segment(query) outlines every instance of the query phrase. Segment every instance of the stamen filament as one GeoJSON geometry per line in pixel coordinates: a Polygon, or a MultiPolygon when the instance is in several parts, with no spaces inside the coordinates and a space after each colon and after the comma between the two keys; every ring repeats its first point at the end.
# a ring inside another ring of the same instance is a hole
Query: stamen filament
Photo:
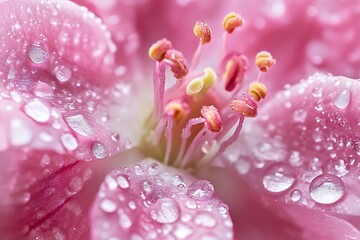
{"type": "Polygon", "coordinates": [[[173,116],[171,115],[167,115],[167,126],[165,132],[165,136],[167,140],[166,150],[165,154],[164,163],[166,165],[168,165],[169,161],[170,153],[171,153],[172,141],[172,136],[173,120],[173,116]]]}
{"type": "Polygon", "coordinates": [[[189,70],[189,72],[191,72],[199,65],[201,53],[203,48],[203,44],[200,42],[193,56],[189,70]]]}
{"type": "Polygon", "coordinates": [[[163,131],[167,123],[167,119],[163,118],[161,118],[158,123],[152,135],[152,143],[155,145],[157,145],[159,142],[163,131]]]}
{"type": "Polygon", "coordinates": [[[239,136],[245,118],[243,114],[240,114],[238,126],[236,128],[233,134],[233,135],[223,142],[222,142],[218,152],[214,158],[220,153],[224,152],[226,148],[237,140],[239,136]]]}
{"type": "Polygon", "coordinates": [[[153,79],[154,93],[154,101],[155,107],[154,105],[155,111],[155,121],[159,119],[162,114],[164,106],[164,102],[165,84],[165,72],[166,66],[164,62],[162,61],[160,62],[156,61],[156,65],[154,71],[153,79]]]}

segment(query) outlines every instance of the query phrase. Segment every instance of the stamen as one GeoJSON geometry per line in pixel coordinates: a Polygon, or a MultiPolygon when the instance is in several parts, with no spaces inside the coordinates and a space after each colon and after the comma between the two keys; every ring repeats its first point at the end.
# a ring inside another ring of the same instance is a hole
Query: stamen
{"type": "Polygon", "coordinates": [[[208,67],[204,69],[203,74],[202,76],[193,79],[187,84],[186,89],[186,91],[187,95],[192,96],[196,95],[200,93],[204,93],[207,89],[211,88],[215,82],[217,78],[217,76],[215,72],[212,68],[208,67]]]}
{"type": "Polygon", "coordinates": [[[158,41],[151,46],[148,53],[151,59],[158,61],[162,61],[164,59],[165,55],[166,52],[172,48],[172,46],[171,42],[164,38],[164,39],[158,41]]]}
{"type": "Polygon", "coordinates": [[[169,65],[171,70],[173,73],[175,78],[180,79],[186,75],[188,73],[188,69],[186,61],[181,52],[177,51],[178,50],[170,49],[172,50],[168,50],[165,54],[164,61],[169,65]]]}
{"type": "Polygon", "coordinates": [[[250,117],[252,118],[257,116],[257,105],[252,99],[247,96],[243,94],[242,96],[235,96],[235,98],[230,102],[229,106],[233,111],[238,112],[242,114],[246,117],[250,117]]]}
{"type": "Polygon", "coordinates": [[[186,87],[186,91],[187,95],[192,96],[196,95],[196,94],[200,93],[204,86],[204,82],[202,78],[198,77],[199,78],[195,78],[188,83],[186,87]]]}
{"type": "Polygon", "coordinates": [[[249,93],[255,101],[259,101],[267,96],[267,90],[264,84],[260,82],[251,82],[249,86],[249,93]]]}
{"type": "Polygon", "coordinates": [[[167,126],[165,131],[165,135],[167,142],[165,155],[164,162],[165,165],[168,165],[171,151],[172,145],[172,136],[173,120],[172,121],[173,117],[174,116],[168,115],[167,120],[167,126]]]}
{"type": "Polygon", "coordinates": [[[212,105],[210,106],[203,106],[201,110],[201,114],[204,119],[206,120],[205,124],[211,132],[219,132],[221,128],[221,118],[219,114],[217,109],[212,105]]]}
{"type": "Polygon", "coordinates": [[[165,90],[165,66],[164,62],[161,62],[157,61],[156,64],[154,71],[153,80],[154,93],[155,115],[154,114],[155,120],[159,119],[162,114],[163,108],[164,103],[163,102],[165,90]]]}
{"type": "Polygon", "coordinates": [[[234,56],[227,62],[224,74],[223,73],[223,77],[225,88],[225,90],[230,92],[232,91],[243,82],[244,76],[247,69],[247,60],[245,56],[243,55],[238,55],[234,56]]]}
{"type": "Polygon", "coordinates": [[[209,26],[203,22],[197,21],[194,27],[193,31],[195,35],[196,36],[200,38],[200,42],[202,45],[210,42],[211,40],[211,30],[209,26]]]}
{"type": "Polygon", "coordinates": [[[211,88],[217,79],[217,76],[215,72],[212,68],[208,67],[204,69],[204,75],[202,76],[204,84],[204,89],[208,89],[211,88]]]}
{"type": "Polygon", "coordinates": [[[257,53],[256,58],[256,64],[262,72],[267,72],[269,67],[273,66],[276,62],[276,61],[269,52],[265,51],[260,51],[262,52],[257,53]]]}
{"type": "Polygon", "coordinates": [[[223,27],[228,33],[232,33],[235,29],[235,28],[240,27],[245,23],[244,19],[238,14],[234,12],[233,12],[226,15],[223,20],[223,27]]]}
{"type": "Polygon", "coordinates": [[[166,104],[165,108],[165,112],[173,117],[173,119],[177,122],[178,122],[188,113],[189,109],[186,103],[182,102],[178,100],[173,100],[166,104]]]}

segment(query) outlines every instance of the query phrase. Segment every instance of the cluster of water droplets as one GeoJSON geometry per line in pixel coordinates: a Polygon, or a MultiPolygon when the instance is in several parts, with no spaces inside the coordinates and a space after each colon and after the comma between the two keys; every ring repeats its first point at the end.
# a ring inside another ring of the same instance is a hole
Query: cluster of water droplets
{"type": "Polygon", "coordinates": [[[214,188],[212,184],[205,180],[186,180],[182,175],[168,171],[161,165],[153,161],[145,161],[131,167],[125,167],[107,176],[99,192],[96,205],[97,212],[95,218],[95,227],[96,225],[102,233],[95,236],[99,239],[107,239],[118,236],[127,236],[129,231],[132,237],[138,239],[157,239],[161,238],[168,239],[232,239],[232,224],[227,207],[214,197],[214,188]],[[222,228],[222,232],[217,230],[222,228]],[[217,235],[221,232],[222,236],[217,235]]]}

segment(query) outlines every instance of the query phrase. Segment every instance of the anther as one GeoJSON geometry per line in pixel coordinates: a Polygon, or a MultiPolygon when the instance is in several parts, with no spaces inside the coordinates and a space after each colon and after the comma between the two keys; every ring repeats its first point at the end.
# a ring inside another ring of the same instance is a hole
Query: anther
{"type": "Polygon", "coordinates": [[[165,108],[165,112],[169,115],[171,115],[175,121],[179,122],[187,113],[188,112],[188,108],[187,104],[184,103],[177,100],[173,100],[166,104],[165,108]]]}
{"type": "Polygon", "coordinates": [[[243,94],[244,95],[239,96],[235,96],[233,100],[230,102],[229,106],[233,111],[238,112],[242,114],[246,117],[250,117],[252,118],[257,116],[257,105],[252,99],[247,96],[243,94]]]}
{"type": "Polygon", "coordinates": [[[204,88],[207,89],[213,86],[213,85],[217,79],[217,76],[215,72],[212,68],[208,67],[204,69],[204,75],[202,77],[204,85],[204,88]]]}
{"type": "Polygon", "coordinates": [[[197,21],[194,27],[193,31],[195,35],[196,36],[200,38],[201,44],[205,44],[210,42],[211,40],[211,31],[210,27],[206,24],[202,22],[198,21],[197,21]]]}
{"type": "Polygon", "coordinates": [[[205,123],[208,129],[213,132],[219,132],[221,128],[221,118],[219,114],[217,109],[212,105],[210,106],[203,106],[201,110],[201,114],[204,119],[205,119],[205,123]]]}
{"type": "Polygon", "coordinates": [[[150,58],[157,61],[161,61],[164,59],[165,55],[166,52],[172,48],[172,46],[171,42],[164,38],[164,39],[158,41],[151,46],[148,53],[150,58]]]}
{"type": "Polygon", "coordinates": [[[276,61],[269,52],[265,51],[260,51],[262,52],[257,53],[256,58],[256,64],[262,72],[267,72],[269,67],[273,66],[276,62],[276,61]]]}
{"type": "Polygon", "coordinates": [[[223,27],[228,33],[232,33],[235,29],[235,28],[240,27],[245,23],[244,19],[238,14],[234,12],[231,12],[224,17],[223,22],[223,27]]]}
{"type": "Polygon", "coordinates": [[[186,94],[190,96],[193,96],[201,92],[204,86],[204,82],[202,78],[198,77],[199,78],[195,78],[188,83],[186,87],[186,94]]]}
{"type": "Polygon", "coordinates": [[[164,57],[174,75],[175,78],[180,79],[185,76],[188,72],[188,69],[186,61],[181,52],[177,51],[178,50],[171,49],[166,52],[164,57]]]}
{"type": "Polygon", "coordinates": [[[249,93],[255,101],[259,101],[267,96],[267,90],[264,84],[260,82],[251,82],[249,86],[249,93]]]}
{"type": "Polygon", "coordinates": [[[237,85],[241,84],[243,80],[245,73],[247,69],[247,60],[245,56],[243,55],[239,55],[241,56],[235,56],[230,59],[226,64],[225,71],[223,75],[223,78],[225,86],[225,90],[228,91],[233,91],[237,85]]]}

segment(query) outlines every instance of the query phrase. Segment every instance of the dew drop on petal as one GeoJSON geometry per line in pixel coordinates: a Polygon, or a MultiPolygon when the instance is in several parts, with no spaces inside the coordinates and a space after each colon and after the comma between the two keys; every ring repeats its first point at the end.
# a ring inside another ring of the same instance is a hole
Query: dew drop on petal
{"type": "Polygon", "coordinates": [[[10,124],[10,131],[11,143],[15,146],[19,146],[29,144],[33,137],[33,132],[26,123],[19,119],[13,119],[10,124]]]}
{"type": "Polygon", "coordinates": [[[71,128],[76,132],[82,135],[83,136],[87,136],[87,137],[92,135],[94,131],[91,125],[89,124],[93,121],[94,121],[93,117],[90,113],[82,114],[72,113],[68,113],[64,118],[66,122],[69,126],[71,128]]]}
{"type": "Polygon", "coordinates": [[[193,232],[193,230],[189,227],[183,224],[178,224],[174,231],[173,232],[176,238],[179,239],[187,239],[193,232]]]}
{"type": "Polygon", "coordinates": [[[104,144],[98,141],[97,141],[93,143],[91,147],[92,152],[94,156],[98,159],[103,159],[107,154],[107,150],[104,144]]]}
{"type": "Polygon", "coordinates": [[[116,203],[111,200],[107,199],[104,199],[100,204],[101,209],[106,212],[110,213],[114,212],[117,208],[117,207],[116,203]]]}
{"type": "Polygon", "coordinates": [[[121,176],[118,176],[116,180],[120,188],[124,189],[128,189],[130,185],[129,181],[127,177],[123,175],[119,175],[121,176]]]}
{"type": "Polygon", "coordinates": [[[146,195],[148,195],[152,193],[153,191],[153,183],[151,181],[145,180],[141,182],[142,188],[146,195]]]}
{"type": "Polygon", "coordinates": [[[293,119],[295,122],[304,123],[306,119],[307,115],[307,112],[305,110],[301,109],[298,109],[294,111],[293,114],[293,119]]]}
{"type": "Polygon", "coordinates": [[[54,72],[56,79],[61,82],[66,82],[70,80],[72,75],[72,71],[67,67],[62,65],[55,67],[54,72]]]}
{"type": "Polygon", "coordinates": [[[197,214],[195,218],[194,217],[194,221],[196,225],[210,228],[215,227],[216,223],[216,220],[210,213],[204,212],[202,213],[197,214]]]}
{"type": "Polygon", "coordinates": [[[112,141],[117,142],[121,141],[120,140],[120,134],[118,133],[113,133],[111,136],[112,141]]]}
{"type": "Polygon", "coordinates": [[[321,98],[322,96],[322,89],[318,87],[315,87],[312,92],[313,97],[317,98],[321,98]]]}
{"type": "Polygon", "coordinates": [[[288,189],[294,184],[295,180],[295,176],[291,169],[287,166],[282,164],[277,164],[272,166],[266,170],[262,182],[264,187],[267,191],[275,193],[282,192],[288,189]]]}
{"type": "Polygon", "coordinates": [[[338,201],[344,196],[345,192],[345,187],[343,182],[340,178],[335,175],[331,174],[321,174],[312,180],[311,184],[310,182],[309,190],[311,198],[316,202],[322,204],[330,204],[334,203],[338,201]]]}
{"type": "Polygon", "coordinates": [[[125,212],[121,211],[119,213],[119,223],[122,228],[126,229],[131,227],[132,226],[132,222],[130,218],[125,212]]]}
{"type": "Polygon", "coordinates": [[[198,200],[202,201],[207,200],[211,198],[214,192],[214,187],[209,181],[203,180],[199,180],[197,181],[196,181],[190,185],[187,191],[187,196],[191,198],[191,199],[198,200]]]}
{"type": "Polygon", "coordinates": [[[40,64],[45,62],[48,56],[48,49],[46,44],[40,41],[36,41],[38,42],[31,43],[33,44],[30,46],[28,54],[31,61],[37,64],[40,64]]]}
{"type": "Polygon", "coordinates": [[[34,100],[27,102],[24,106],[24,110],[27,115],[33,119],[38,122],[44,123],[48,121],[50,118],[50,113],[51,115],[49,108],[40,101],[38,100],[34,100]]]}
{"type": "Polygon", "coordinates": [[[170,198],[162,198],[157,201],[153,207],[153,208],[151,212],[151,218],[156,221],[156,222],[165,224],[169,223],[173,223],[177,221],[179,219],[180,215],[180,209],[178,203],[174,200],[170,198]]]}
{"type": "Polygon", "coordinates": [[[348,90],[344,90],[338,94],[335,98],[334,103],[337,108],[342,109],[346,108],[348,105],[350,101],[350,91],[348,90]]]}
{"type": "Polygon", "coordinates": [[[68,134],[63,134],[61,137],[61,141],[63,145],[67,150],[71,151],[75,150],[78,146],[78,143],[76,138],[71,134],[66,133],[68,134]]]}
{"type": "Polygon", "coordinates": [[[292,191],[291,191],[290,195],[291,201],[296,202],[300,200],[302,195],[301,191],[296,189],[292,191]]]}

